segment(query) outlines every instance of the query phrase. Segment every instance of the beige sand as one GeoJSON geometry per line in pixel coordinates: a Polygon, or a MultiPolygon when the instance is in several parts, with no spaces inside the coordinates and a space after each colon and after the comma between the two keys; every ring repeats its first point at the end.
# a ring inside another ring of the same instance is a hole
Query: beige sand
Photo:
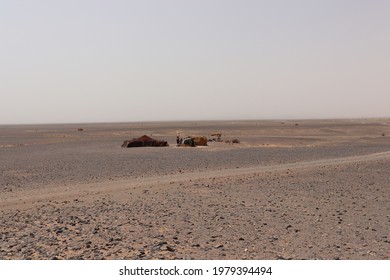
{"type": "Polygon", "coordinates": [[[274,121],[181,122],[26,126],[0,126],[0,214],[0,259],[390,259],[390,119],[372,120],[274,121]],[[192,135],[207,135],[220,130],[226,140],[237,138],[241,140],[241,144],[211,143],[208,147],[180,148],[175,146],[176,131],[192,135]],[[143,134],[167,140],[172,146],[159,148],[119,148],[123,141],[143,134]],[[81,126],[85,131],[76,131],[81,126]]]}

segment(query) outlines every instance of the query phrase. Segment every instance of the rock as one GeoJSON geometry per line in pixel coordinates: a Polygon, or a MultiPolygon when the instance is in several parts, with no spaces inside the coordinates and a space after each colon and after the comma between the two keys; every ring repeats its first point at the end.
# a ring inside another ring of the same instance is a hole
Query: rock
{"type": "Polygon", "coordinates": [[[166,250],[170,252],[175,252],[175,248],[174,248],[171,246],[166,246],[166,250]]]}

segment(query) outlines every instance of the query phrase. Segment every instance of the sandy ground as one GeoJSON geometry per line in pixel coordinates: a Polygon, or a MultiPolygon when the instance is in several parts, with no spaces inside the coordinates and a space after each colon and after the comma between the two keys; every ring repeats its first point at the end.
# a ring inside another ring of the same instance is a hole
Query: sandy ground
{"type": "Polygon", "coordinates": [[[0,126],[0,259],[386,259],[390,258],[390,119],[371,119],[363,120],[178,122],[16,126],[0,126]],[[174,146],[177,131],[190,135],[208,135],[219,130],[225,140],[239,138],[241,144],[211,143],[207,147],[185,148],[174,146]],[[122,141],[144,134],[168,141],[171,146],[158,148],[120,148],[122,141]]]}

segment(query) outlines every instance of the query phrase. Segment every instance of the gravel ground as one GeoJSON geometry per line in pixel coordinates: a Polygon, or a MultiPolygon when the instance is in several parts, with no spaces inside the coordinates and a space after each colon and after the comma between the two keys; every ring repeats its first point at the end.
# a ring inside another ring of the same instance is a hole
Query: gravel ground
{"type": "Polygon", "coordinates": [[[290,121],[274,121],[118,124],[15,126],[0,127],[0,259],[390,259],[390,154],[390,128],[388,120],[290,121]],[[177,130],[192,135],[206,135],[220,129],[226,139],[240,138],[241,144],[212,143],[207,147],[179,148],[174,145],[177,130]],[[143,134],[168,140],[171,146],[162,148],[119,148],[124,140],[143,134]],[[84,132],[78,132],[77,127],[83,126],[84,132]]]}

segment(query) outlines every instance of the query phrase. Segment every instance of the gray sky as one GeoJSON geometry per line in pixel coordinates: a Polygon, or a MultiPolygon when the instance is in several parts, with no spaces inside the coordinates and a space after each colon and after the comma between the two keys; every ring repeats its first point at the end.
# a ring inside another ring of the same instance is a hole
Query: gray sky
{"type": "Polygon", "coordinates": [[[101,1],[95,0],[39,1],[0,0],[0,123],[39,123],[227,119],[390,117],[390,0],[369,0],[283,1],[219,0],[173,1],[123,0],[101,1]]]}

